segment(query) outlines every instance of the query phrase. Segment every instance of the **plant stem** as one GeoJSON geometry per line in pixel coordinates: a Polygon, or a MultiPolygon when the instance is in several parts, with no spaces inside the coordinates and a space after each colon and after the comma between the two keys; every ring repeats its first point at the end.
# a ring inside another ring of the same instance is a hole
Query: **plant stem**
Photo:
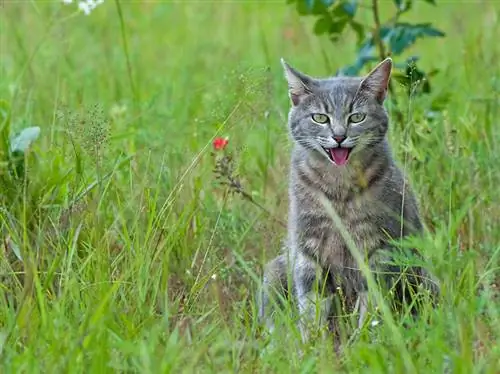
{"type": "Polygon", "coordinates": [[[274,214],[253,198],[253,196],[243,189],[239,182],[235,180],[231,177],[227,177],[228,181],[227,185],[232,189],[239,193],[242,197],[248,201],[253,204],[264,212],[270,217],[282,226],[286,228],[287,227],[286,223],[279,219],[274,214]]]}
{"type": "Polygon", "coordinates": [[[120,27],[123,49],[125,56],[127,68],[127,73],[135,105],[139,105],[139,99],[138,94],[133,77],[132,72],[132,67],[129,52],[127,39],[125,27],[124,18],[120,2],[120,0],[114,0],[117,8],[118,16],[120,23],[120,27]]]}
{"type": "MultiPolygon", "coordinates": [[[[388,57],[388,54],[386,50],[383,42],[381,38],[380,32],[382,25],[380,19],[379,7],[378,0],[372,0],[372,8],[374,20],[374,40],[377,47],[379,53],[379,57],[381,61],[388,57]]],[[[403,121],[403,117],[402,113],[399,109],[392,81],[390,81],[388,88],[391,96],[391,100],[394,106],[396,117],[399,123],[403,121]]]]}
{"type": "Polygon", "coordinates": [[[380,17],[379,13],[378,0],[372,0],[372,8],[375,26],[374,27],[374,40],[379,52],[379,56],[381,60],[383,60],[387,57],[385,49],[385,47],[380,36],[380,32],[381,26],[380,17]]]}

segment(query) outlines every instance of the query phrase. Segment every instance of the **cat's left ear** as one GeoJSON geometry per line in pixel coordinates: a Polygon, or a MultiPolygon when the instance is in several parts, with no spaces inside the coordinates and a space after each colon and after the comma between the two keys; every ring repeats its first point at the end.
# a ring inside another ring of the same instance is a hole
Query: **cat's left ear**
{"type": "Polygon", "coordinates": [[[293,68],[282,58],[281,61],[285,74],[288,83],[289,95],[291,101],[294,106],[298,105],[305,97],[311,94],[312,78],[300,72],[293,68]]]}
{"type": "Polygon", "coordinates": [[[375,96],[375,97],[381,104],[385,100],[387,93],[388,88],[393,64],[390,57],[384,60],[377,65],[363,80],[360,86],[360,90],[367,92],[375,96]]]}

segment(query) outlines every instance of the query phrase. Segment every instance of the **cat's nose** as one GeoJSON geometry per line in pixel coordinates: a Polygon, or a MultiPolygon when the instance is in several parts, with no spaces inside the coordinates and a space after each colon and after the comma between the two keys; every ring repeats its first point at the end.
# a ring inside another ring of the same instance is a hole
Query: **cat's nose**
{"type": "Polygon", "coordinates": [[[335,136],[333,137],[336,142],[340,145],[346,138],[345,136],[335,136]]]}

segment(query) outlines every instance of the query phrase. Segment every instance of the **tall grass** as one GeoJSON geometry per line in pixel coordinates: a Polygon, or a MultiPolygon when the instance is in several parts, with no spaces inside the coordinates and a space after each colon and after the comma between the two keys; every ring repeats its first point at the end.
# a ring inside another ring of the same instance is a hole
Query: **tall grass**
{"type": "Polygon", "coordinates": [[[500,313],[498,291],[499,278],[500,232],[498,227],[500,130],[498,125],[500,92],[499,6],[494,2],[440,2],[435,9],[417,1],[419,21],[432,20],[448,32],[446,39],[416,44],[425,65],[441,69],[434,83],[432,97],[449,94],[447,109],[426,120],[427,97],[407,101],[410,118],[404,126],[392,126],[389,138],[417,193],[428,232],[414,243],[424,251],[427,263],[442,282],[442,297],[437,309],[427,308],[424,320],[397,320],[364,329],[336,356],[329,338],[315,340],[299,357],[300,341],[294,315],[289,309],[282,313],[273,337],[265,335],[257,321],[254,295],[264,262],[278,254],[285,232],[278,221],[216,183],[212,170],[215,162],[211,142],[215,136],[229,136],[227,151],[233,155],[239,180],[252,197],[281,220],[286,222],[288,161],[290,148],[286,127],[287,97],[279,59],[283,57],[302,70],[321,77],[349,61],[354,52],[351,38],[334,45],[312,35],[310,22],[299,18],[285,2],[258,3],[240,2],[106,2],[87,16],[74,13],[75,8],[55,2],[5,3],[1,15],[0,96],[10,104],[14,130],[37,124],[43,131],[32,151],[28,167],[29,183],[22,184],[0,209],[0,354],[3,372],[305,372],[436,373],[497,373],[500,366],[500,313]],[[22,261],[14,254],[12,242],[20,248],[22,261]]]}

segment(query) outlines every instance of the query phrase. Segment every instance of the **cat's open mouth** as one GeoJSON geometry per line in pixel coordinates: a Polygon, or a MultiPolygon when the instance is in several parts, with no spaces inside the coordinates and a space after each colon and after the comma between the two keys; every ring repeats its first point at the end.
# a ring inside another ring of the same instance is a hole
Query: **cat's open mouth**
{"type": "Polygon", "coordinates": [[[345,165],[347,162],[350,154],[352,150],[352,148],[343,148],[339,147],[333,148],[324,148],[323,146],[323,148],[332,162],[339,166],[345,165]]]}

